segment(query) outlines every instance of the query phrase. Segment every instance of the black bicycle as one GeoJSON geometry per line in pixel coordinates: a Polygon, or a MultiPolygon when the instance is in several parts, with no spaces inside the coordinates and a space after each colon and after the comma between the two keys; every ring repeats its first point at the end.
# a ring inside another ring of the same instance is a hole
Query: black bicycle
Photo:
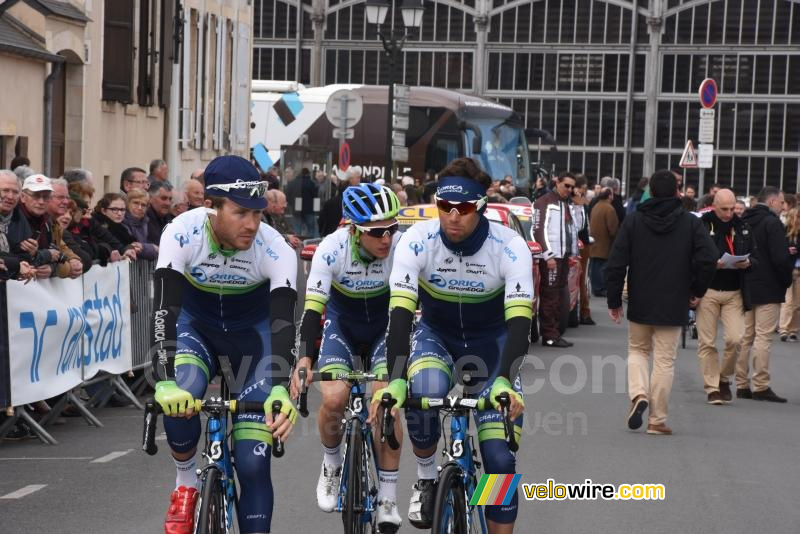
{"type": "MultiPolygon", "coordinates": [[[[200,471],[200,495],[195,512],[195,532],[199,534],[227,534],[239,532],[235,520],[239,497],[234,474],[235,460],[231,441],[232,432],[228,432],[228,414],[247,413],[264,413],[264,403],[255,401],[222,400],[228,397],[224,379],[222,384],[222,396],[201,401],[197,399],[195,409],[209,415],[206,422],[205,443],[202,455],[206,462],[200,471]]],[[[155,455],[158,450],[155,440],[157,418],[162,412],[161,407],[151,398],[146,402],[144,418],[143,441],[142,449],[149,455],[155,455]]],[[[284,455],[284,444],[277,438],[273,444],[272,454],[277,458],[284,455]]],[[[271,407],[274,418],[279,413],[282,406],[281,401],[275,401],[271,407]]]]}
{"type": "MultiPolygon", "coordinates": [[[[318,378],[321,382],[330,381],[342,381],[350,383],[350,394],[342,423],[344,427],[345,445],[344,460],[338,494],[336,511],[342,514],[343,525],[345,534],[379,533],[376,518],[378,456],[371,428],[367,421],[369,400],[364,392],[366,383],[376,381],[384,381],[387,377],[373,373],[358,371],[336,373],[320,373],[318,378]]],[[[386,441],[394,450],[400,446],[394,434],[394,419],[391,415],[391,409],[395,402],[387,392],[381,402],[383,411],[382,441],[386,441]]],[[[298,372],[300,383],[300,395],[298,401],[298,410],[302,417],[308,416],[307,399],[306,370],[302,367],[298,372]]]]}

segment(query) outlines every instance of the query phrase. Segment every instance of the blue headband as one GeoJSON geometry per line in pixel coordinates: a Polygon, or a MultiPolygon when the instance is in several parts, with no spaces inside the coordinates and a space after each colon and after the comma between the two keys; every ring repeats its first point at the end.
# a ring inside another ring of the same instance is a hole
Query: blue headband
{"type": "Polygon", "coordinates": [[[486,188],[478,182],[469,178],[458,176],[447,176],[439,178],[436,194],[437,197],[451,202],[460,202],[476,200],[480,200],[486,196],[486,188]]]}

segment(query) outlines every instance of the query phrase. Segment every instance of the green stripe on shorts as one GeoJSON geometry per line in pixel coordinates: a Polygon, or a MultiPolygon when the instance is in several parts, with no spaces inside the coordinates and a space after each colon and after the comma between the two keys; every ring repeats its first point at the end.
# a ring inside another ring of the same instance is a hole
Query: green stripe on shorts
{"type": "Polygon", "coordinates": [[[200,368],[204,372],[207,381],[210,381],[210,373],[207,365],[201,358],[194,354],[188,353],[177,353],[175,357],[174,364],[176,368],[180,365],[193,365],[200,368]]]}

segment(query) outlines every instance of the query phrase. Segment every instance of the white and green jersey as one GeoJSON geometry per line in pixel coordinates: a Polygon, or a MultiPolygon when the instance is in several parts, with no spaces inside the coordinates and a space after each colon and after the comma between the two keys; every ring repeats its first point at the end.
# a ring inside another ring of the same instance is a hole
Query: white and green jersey
{"type": "Polygon", "coordinates": [[[169,268],[179,272],[184,276],[182,311],[194,319],[222,330],[240,330],[267,320],[270,316],[269,292],[280,287],[295,288],[297,271],[297,256],[282,235],[262,222],[250,248],[246,250],[222,250],[211,237],[210,223],[206,208],[196,208],[180,215],[165,227],[161,238],[157,268],[169,268]]]}
{"type": "Polygon", "coordinates": [[[399,232],[393,235],[391,251],[387,258],[366,262],[360,258],[358,252],[354,247],[358,246],[350,234],[349,227],[339,229],[324,238],[315,252],[307,282],[305,308],[322,313],[327,310],[327,316],[334,314],[362,325],[381,323],[385,327],[388,320],[389,278],[392,267],[393,253],[400,238],[399,232]]]}
{"type": "Polygon", "coordinates": [[[478,252],[469,256],[462,256],[447,248],[440,238],[440,224],[438,218],[417,223],[403,234],[396,248],[390,282],[390,309],[399,306],[415,312],[419,300],[423,322],[436,330],[467,341],[483,337],[504,328],[506,320],[516,317],[531,318],[533,291],[532,258],[528,245],[516,232],[499,224],[491,223],[488,235],[478,252]]]}

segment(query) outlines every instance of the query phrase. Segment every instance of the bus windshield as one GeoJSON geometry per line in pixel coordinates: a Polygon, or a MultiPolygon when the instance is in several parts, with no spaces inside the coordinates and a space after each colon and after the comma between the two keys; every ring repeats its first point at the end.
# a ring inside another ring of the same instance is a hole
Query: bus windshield
{"type": "MultiPolygon", "coordinates": [[[[510,176],[514,186],[526,190],[530,187],[530,173],[528,144],[522,128],[496,119],[482,118],[469,121],[480,130],[482,139],[481,153],[469,155],[478,159],[486,172],[495,180],[502,180],[510,176]]],[[[466,140],[465,146],[467,151],[471,151],[474,132],[470,130],[465,130],[466,140]]]]}

